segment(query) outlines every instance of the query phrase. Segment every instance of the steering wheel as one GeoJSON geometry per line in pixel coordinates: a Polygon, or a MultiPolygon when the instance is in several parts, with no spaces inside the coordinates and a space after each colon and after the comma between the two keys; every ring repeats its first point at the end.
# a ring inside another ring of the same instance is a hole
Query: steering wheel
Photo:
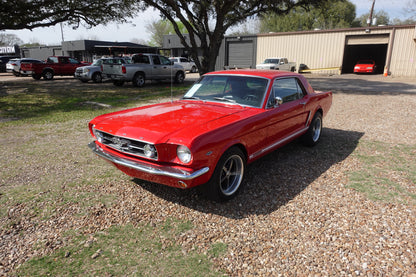
{"type": "Polygon", "coordinates": [[[249,95],[245,95],[243,98],[244,100],[249,101],[253,101],[258,100],[258,96],[251,94],[247,94],[249,95]]]}

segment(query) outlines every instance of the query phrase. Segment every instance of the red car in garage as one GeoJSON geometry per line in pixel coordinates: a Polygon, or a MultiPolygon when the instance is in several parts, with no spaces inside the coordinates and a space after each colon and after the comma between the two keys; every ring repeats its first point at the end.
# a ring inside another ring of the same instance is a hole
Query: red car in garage
{"type": "Polygon", "coordinates": [[[304,76],[296,73],[271,70],[232,70],[207,73],[196,82],[180,100],[140,107],[98,116],[89,123],[89,128],[94,141],[89,144],[94,153],[108,161],[125,173],[136,178],[179,188],[188,188],[199,186],[208,198],[218,201],[227,200],[235,196],[243,183],[246,165],[297,138],[301,138],[305,145],[312,146],[319,141],[322,129],[322,120],[330,108],[332,101],[332,92],[315,92],[304,76]]]}
{"type": "Polygon", "coordinates": [[[354,73],[375,73],[376,71],[376,65],[374,60],[359,60],[354,67],[354,73]]]}

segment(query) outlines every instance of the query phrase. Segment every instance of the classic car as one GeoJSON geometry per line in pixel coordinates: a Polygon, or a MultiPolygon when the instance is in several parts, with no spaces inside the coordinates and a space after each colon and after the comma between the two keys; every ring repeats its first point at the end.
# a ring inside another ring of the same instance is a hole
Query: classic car
{"type": "Polygon", "coordinates": [[[376,71],[376,65],[374,60],[359,60],[354,67],[354,73],[375,73],[376,71]]]}
{"type": "Polygon", "coordinates": [[[246,165],[295,139],[300,137],[306,145],[313,146],[319,141],[322,129],[322,120],[332,105],[332,92],[324,92],[314,91],[304,76],[296,73],[271,70],[233,70],[212,72],[204,75],[194,84],[180,100],[129,109],[102,115],[95,118],[89,123],[89,130],[94,139],[89,145],[93,152],[111,163],[126,174],[136,178],[179,188],[189,188],[197,186],[207,197],[216,201],[222,201],[230,199],[236,195],[242,186],[246,169],[246,165]]]}

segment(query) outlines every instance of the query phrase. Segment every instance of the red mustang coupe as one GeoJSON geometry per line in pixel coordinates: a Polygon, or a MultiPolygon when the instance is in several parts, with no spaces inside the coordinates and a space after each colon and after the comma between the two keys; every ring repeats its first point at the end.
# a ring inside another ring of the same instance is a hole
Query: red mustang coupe
{"type": "Polygon", "coordinates": [[[375,73],[376,71],[376,65],[374,60],[359,60],[354,67],[354,73],[375,73]]]}
{"type": "Polygon", "coordinates": [[[120,170],[133,177],[174,187],[183,188],[200,187],[208,198],[218,201],[227,200],[235,196],[242,184],[246,170],[246,165],[300,136],[305,145],[314,146],[320,138],[322,129],[322,120],[330,108],[332,101],[332,92],[316,92],[301,74],[271,70],[240,70],[213,72],[203,75],[180,100],[130,109],[98,116],[89,123],[89,129],[95,140],[88,145],[94,153],[115,165],[120,170]]]}

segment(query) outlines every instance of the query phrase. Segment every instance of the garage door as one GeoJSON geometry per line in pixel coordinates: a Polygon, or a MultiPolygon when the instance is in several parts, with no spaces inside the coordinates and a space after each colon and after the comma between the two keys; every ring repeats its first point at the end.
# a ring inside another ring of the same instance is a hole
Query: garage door
{"type": "Polygon", "coordinates": [[[241,41],[237,42],[229,42],[228,47],[228,65],[231,67],[236,68],[234,67],[241,68],[249,68],[253,66],[253,42],[251,41],[241,41]]]}
{"type": "Polygon", "coordinates": [[[389,40],[389,36],[388,34],[382,35],[368,35],[352,36],[348,36],[347,39],[347,45],[355,45],[374,44],[388,44],[389,40]]]}

